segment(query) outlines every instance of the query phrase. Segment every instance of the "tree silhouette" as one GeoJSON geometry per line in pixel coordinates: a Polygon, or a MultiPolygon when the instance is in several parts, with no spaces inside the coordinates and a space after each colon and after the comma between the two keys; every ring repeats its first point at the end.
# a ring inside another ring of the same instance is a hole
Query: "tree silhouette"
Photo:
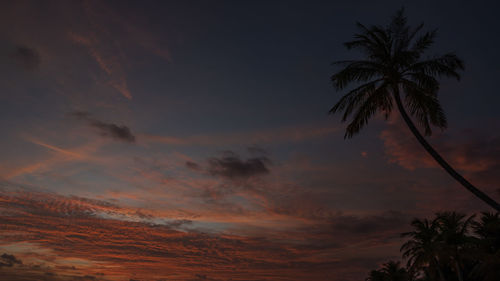
{"type": "Polygon", "coordinates": [[[426,219],[422,220],[418,219],[414,219],[411,223],[414,229],[413,231],[404,233],[403,232],[402,237],[407,237],[410,239],[402,245],[401,249],[404,258],[408,259],[407,266],[411,272],[417,272],[421,270],[425,271],[426,275],[433,277],[439,274],[439,279],[442,281],[446,280],[443,273],[439,258],[441,247],[439,236],[438,222],[435,220],[430,221],[426,219]]]}
{"type": "Polygon", "coordinates": [[[484,212],[479,221],[473,223],[474,234],[479,238],[477,251],[474,258],[477,262],[472,271],[472,276],[477,278],[480,280],[489,281],[500,280],[500,213],[493,214],[484,212]]]}
{"type": "Polygon", "coordinates": [[[412,231],[401,234],[406,240],[401,248],[402,256],[407,262],[406,268],[402,268],[398,262],[390,261],[377,270],[371,270],[366,281],[388,281],[399,280],[422,281],[500,281],[500,213],[493,214],[484,212],[477,220],[475,215],[468,216],[457,212],[442,212],[436,213],[433,219],[414,219],[411,223],[412,231]]]}
{"type": "Polygon", "coordinates": [[[453,212],[436,213],[437,218],[436,219],[438,223],[439,233],[439,239],[442,243],[440,249],[442,257],[446,257],[445,262],[449,264],[450,268],[453,268],[459,281],[464,281],[462,257],[473,244],[473,238],[468,233],[474,219],[474,215],[468,217],[464,214],[453,212]]]}
{"type": "Polygon", "coordinates": [[[371,271],[366,281],[412,281],[413,277],[405,268],[401,266],[400,262],[393,261],[389,261],[383,265],[381,269],[371,271]]]}
{"type": "Polygon", "coordinates": [[[420,34],[423,23],[414,28],[407,25],[407,20],[402,9],[397,12],[388,27],[376,26],[367,27],[360,23],[356,23],[361,32],[354,35],[354,40],[343,44],[349,49],[360,49],[367,56],[362,60],[350,60],[333,62],[344,67],[331,77],[334,87],[338,90],[342,90],[353,83],[357,86],[342,97],[330,110],[332,114],[343,111],[342,123],[351,118],[346,130],[345,138],[349,138],[358,133],[377,112],[383,113],[387,119],[391,113],[395,102],[397,108],[408,127],[420,143],[433,158],[454,178],[472,193],[498,211],[500,211],[500,205],[465,179],[450,166],[430,145],[421,134],[411,119],[410,114],[423,129],[427,136],[432,134],[431,125],[444,130],[447,126],[447,120],[437,97],[439,86],[438,78],[443,76],[460,79],[459,71],[465,69],[462,60],[452,53],[423,59],[422,55],[434,42],[436,30],[420,34]],[[400,97],[404,93],[404,101],[400,97]]]}

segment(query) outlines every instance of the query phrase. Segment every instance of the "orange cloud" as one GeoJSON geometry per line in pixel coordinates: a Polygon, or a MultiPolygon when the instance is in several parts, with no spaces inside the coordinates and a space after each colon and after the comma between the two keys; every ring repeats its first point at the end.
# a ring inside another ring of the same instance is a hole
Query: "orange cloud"
{"type": "MultiPolygon", "coordinates": [[[[498,164],[497,158],[500,154],[499,146],[500,140],[497,136],[490,136],[485,138],[476,132],[470,132],[467,134],[452,136],[446,135],[440,135],[433,137],[428,140],[452,165],[461,170],[472,173],[483,171],[490,169],[498,164]]],[[[407,169],[412,170],[419,168],[434,168],[439,166],[417,141],[406,126],[400,122],[395,122],[390,125],[388,129],[381,132],[380,137],[383,141],[390,162],[398,164],[407,169]]]]}
{"type": "MultiPolygon", "coordinates": [[[[498,192],[498,183],[500,180],[500,175],[498,172],[500,168],[500,136],[494,134],[482,132],[478,130],[466,130],[461,132],[454,132],[451,134],[440,134],[429,138],[428,141],[441,155],[447,162],[484,191],[494,198],[500,196],[498,192]]],[[[416,140],[406,126],[400,122],[394,122],[385,130],[380,135],[385,147],[385,152],[388,157],[388,162],[395,163],[408,170],[414,170],[420,168],[441,168],[416,140]]]]}
{"type": "Polygon", "coordinates": [[[51,145],[47,144],[35,139],[30,139],[29,141],[33,143],[44,147],[49,149],[63,154],[71,157],[80,158],[84,158],[85,156],[81,154],[64,149],[51,145]]]}
{"type": "Polygon", "coordinates": [[[271,280],[341,280],[349,276],[361,277],[387,253],[380,252],[380,247],[391,243],[386,237],[400,227],[406,217],[396,213],[389,213],[377,216],[363,218],[339,215],[312,227],[281,232],[265,237],[258,235],[241,235],[218,233],[208,234],[197,231],[175,231],[176,224],[159,224],[142,221],[123,220],[103,217],[99,213],[133,213],[131,209],[119,207],[108,202],[82,198],[61,196],[53,194],[16,191],[2,191],[0,195],[0,218],[2,222],[0,251],[15,250],[15,256],[24,261],[24,267],[10,268],[9,276],[26,276],[41,273],[34,268],[45,268],[40,272],[50,272],[61,278],[92,276],[97,280],[127,280],[131,279],[146,280],[172,279],[177,280],[192,280],[196,278],[212,278],[216,280],[247,280],[251,278],[271,280]],[[354,246],[344,246],[345,239],[365,241],[354,246]],[[350,256],[348,252],[366,252],[366,258],[350,256]]]}

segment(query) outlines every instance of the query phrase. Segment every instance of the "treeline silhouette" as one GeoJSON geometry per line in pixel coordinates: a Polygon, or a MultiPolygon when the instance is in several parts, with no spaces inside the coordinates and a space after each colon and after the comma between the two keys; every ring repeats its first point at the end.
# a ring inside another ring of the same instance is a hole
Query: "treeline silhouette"
{"type": "Polygon", "coordinates": [[[408,239],[401,247],[402,256],[407,264],[397,261],[390,261],[384,264],[379,269],[370,271],[367,281],[500,281],[500,218],[499,213],[491,213],[483,212],[478,216],[474,215],[468,216],[464,214],[455,212],[439,212],[431,219],[414,219],[411,223],[413,230],[401,235],[408,239]]]}

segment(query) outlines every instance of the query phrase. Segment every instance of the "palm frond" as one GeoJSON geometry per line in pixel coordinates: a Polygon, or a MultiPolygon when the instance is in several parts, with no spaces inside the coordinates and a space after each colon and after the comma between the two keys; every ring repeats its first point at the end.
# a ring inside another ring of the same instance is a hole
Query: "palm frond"
{"type": "Polygon", "coordinates": [[[410,114],[416,118],[418,122],[424,129],[425,135],[431,135],[432,131],[430,125],[433,125],[439,128],[443,129],[447,127],[447,120],[436,94],[435,89],[431,88],[424,88],[412,81],[405,79],[404,78],[402,86],[406,94],[405,99],[406,105],[410,112],[410,114]]]}
{"type": "Polygon", "coordinates": [[[344,138],[350,138],[357,133],[367,124],[369,119],[379,110],[388,110],[387,98],[390,97],[390,93],[387,88],[388,84],[387,83],[383,83],[374,90],[358,108],[352,120],[347,127],[345,132],[344,138]]]}
{"type": "Polygon", "coordinates": [[[359,82],[363,82],[371,79],[376,76],[380,76],[380,70],[376,66],[372,64],[368,64],[364,62],[352,62],[344,68],[330,77],[333,84],[336,89],[340,90],[344,88],[351,83],[359,82]]]}
{"type": "Polygon", "coordinates": [[[427,32],[423,35],[416,39],[413,45],[410,50],[419,56],[416,58],[419,58],[422,53],[430,47],[433,43],[437,33],[437,29],[427,32]]]}
{"type": "Polygon", "coordinates": [[[344,43],[344,46],[349,49],[359,49],[366,53],[369,58],[379,61],[383,61],[390,58],[390,38],[383,28],[378,26],[372,26],[369,28],[358,22],[357,25],[361,32],[354,35],[354,40],[350,41],[344,43]]]}
{"type": "Polygon", "coordinates": [[[358,106],[359,103],[364,101],[366,96],[373,92],[376,88],[377,83],[379,83],[383,79],[379,79],[363,84],[356,88],[350,91],[346,94],[330,109],[329,113],[332,114],[345,109],[343,120],[344,122],[348,115],[350,115],[353,109],[358,106]]]}
{"type": "Polygon", "coordinates": [[[430,76],[442,76],[456,78],[458,81],[460,78],[458,71],[464,69],[464,64],[462,60],[457,57],[454,53],[449,53],[442,56],[418,62],[408,67],[407,71],[414,72],[421,72],[426,74],[430,76]]]}

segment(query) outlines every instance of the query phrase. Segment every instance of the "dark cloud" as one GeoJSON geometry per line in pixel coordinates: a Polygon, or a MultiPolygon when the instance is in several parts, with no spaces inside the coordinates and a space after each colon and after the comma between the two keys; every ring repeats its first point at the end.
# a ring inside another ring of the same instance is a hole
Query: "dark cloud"
{"type": "Polygon", "coordinates": [[[241,159],[238,155],[230,151],[226,151],[222,157],[213,157],[208,160],[208,166],[207,170],[210,174],[214,176],[218,176],[230,179],[245,179],[256,176],[264,175],[270,173],[268,166],[271,162],[268,158],[264,156],[258,157],[249,158],[245,160],[241,159]]]}
{"type": "Polygon", "coordinates": [[[131,131],[127,126],[104,122],[91,117],[91,113],[81,111],[77,111],[70,114],[78,119],[87,121],[89,125],[98,129],[101,136],[109,137],[119,141],[134,143],[136,139],[135,135],[133,135],[131,131]]]}
{"type": "Polygon", "coordinates": [[[5,253],[0,256],[0,268],[3,267],[11,267],[15,265],[16,264],[21,265],[22,263],[22,261],[18,259],[13,255],[12,255],[5,253]]]}
{"type": "Polygon", "coordinates": [[[103,136],[108,136],[117,140],[128,142],[135,142],[135,137],[127,126],[121,126],[111,123],[106,123],[99,121],[96,120],[90,123],[90,124],[95,127],[99,129],[100,129],[102,137],[103,136]]]}
{"type": "Polygon", "coordinates": [[[190,169],[197,171],[199,171],[203,168],[200,165],[194,162],[190,161],[186,161],[185,165],[190,169]]]}
{"type": "MultiPolygon", "coordinates": [[[[43,264],[30,264],[24,265],[20,264],[19,266],[15,267],[6,267],[1,270],[1,280],[18,281],[35,280],[58,281],[110,281],[107,279],[99,278],[95,276],[86,274],[87,275],[75,275],[66,273],[64,274],[60,274],[56,271],[57,269],[43,264]]],[[[64,266],[59,266],[58,269],[60,269],[65,268],[64,266]]],[[[71,267],[72,271],[76,269],[75,267],[71,267]]]]}
{"type": "Polygon", "coordinates": [[[15,50],[10,54],[10,57],[16,61],[18,63],[25,69],[30,71],[35,70],[39,67],[41,61],[39,52],[35,49],[24,46],[16,46],[15,50]]]}

